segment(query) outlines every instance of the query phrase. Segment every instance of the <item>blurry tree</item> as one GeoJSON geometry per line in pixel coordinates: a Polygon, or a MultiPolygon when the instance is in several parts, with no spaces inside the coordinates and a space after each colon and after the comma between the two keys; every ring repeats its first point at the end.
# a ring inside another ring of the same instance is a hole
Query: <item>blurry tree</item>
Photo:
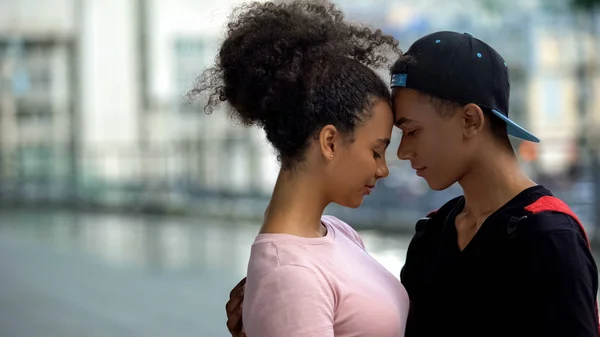
{"type": "Polygon", "coordinates": [[[571,3],[574,8],[579,10],[583,10],[590,11],[600,6],[600,0],[571,0],[571,3]]]}

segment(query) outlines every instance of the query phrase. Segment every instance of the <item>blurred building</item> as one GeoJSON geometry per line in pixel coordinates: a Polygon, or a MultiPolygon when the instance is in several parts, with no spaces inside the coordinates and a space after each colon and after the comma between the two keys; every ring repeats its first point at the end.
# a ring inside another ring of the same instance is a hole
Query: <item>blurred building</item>
{"type": "Polygon", "coordinates": [[[0,1],[0,175],[5,179],[17,180],[29,175],[35,175],[38,180],[49,179],[47,172],[52,171],[57,179],[65,179],[68,167],[67,153],[56,149],[70,141],[72,126],[71,122],[74,109],[74,84],[76,71],[70,66],[76,62],[73,7],[70,0],[44,2],[37,1],[0,1]],[[52,156],[58,158],[49,168],[44,166],[41,161],[52,156]],[[39,13],[45,14],[38,17],[30,13],[39,13]]]}
{"type": "Polygon", "coordinates": [[[31,181],[42,175],[67,176],[74,172],[89,186],[108,182],[137,185],[142,179],[146,187],[167,188],[176,185],[221,190],[234,186],[240,190],[265,192],[272,184],[276,165],[270,150],[264,146],[263,137],[246,129],[232,127],[222,110],[205,117],[199,105],[183,105],[182,99],[202,70],[214,61],[219,36],[234,2],[184,1],[27,0],[0,3],[0,57],[2,69],[2,176],[31,181]],[[259,172],[268,172],[262,180],[259,172]]]}
{"type": "MultiPolygon", "coordinates": [[[[99,198],[118,204],[129,198],[169,201],[180,200],[182,195],[268,195],[277,175],[278,164],[261,131],[232,125],[223,109],[206,116],[201,103],[182,104],[185,95],[205,68],[213,63],[232,7],[242,1],[158,0],[21,0],[0,2],[0,173],[3,193],[45,194],[50,197],[73,194],[78,198],[99,198]]],[[[375,0],[367,2],[338,0],[348,18],[376,26],[397,37],[403,50],[422,35],[438,30],[452,30],[469,32],[494,46],[506,59],[510,69],[512,89],[510,115],[542,138],[541,145],[516,143],[524,164],[533,175],[562,175],[579,161],[580,131],[585,125],[598,145],[596,124],[600,119],[600,85],[597,68],[599,60],[596,52],[600,30],[598,25],[583,30],[579,18],[566,11],[559,1],[528,0],[509,6],[502,1],[476,0],[449,2],[430,0],[416,2],[375,0]],[[547,10],[548,3],[554,7],[554,12],[547,10]]],[[[407,165],[390,159],[393,175],[385,181],[386,193],[411,204],[434,199],[407,165]]],[[[388,156],[395,157],[392,145],[388,156]]]]}

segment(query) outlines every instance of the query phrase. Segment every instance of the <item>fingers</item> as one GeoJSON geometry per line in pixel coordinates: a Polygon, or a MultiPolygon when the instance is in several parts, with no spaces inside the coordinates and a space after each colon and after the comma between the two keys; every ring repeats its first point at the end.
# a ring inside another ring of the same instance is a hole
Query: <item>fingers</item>
{"type": "Polygon", "coordinates": [[[241,310],[241,303],[243,302],[244,296],[244,288],[240,288],[236,293],[232,293],[231,296],[226,305],[226,311],[228,318],[238,310],[238,309],[241,310]]]}
{"type": "Polygon", "coordinates": [[[230,298],[234,296],[234,294],[238,292],[239,290],[245,286],[246,281],[246,277],[245,277],[231,290],[230,294],[230,298]]]}
{"type": "Polygon", "coordinates": [[[228,311],[227,327],[229,331],[234,337],[241,336],[246,336],[243,332],[242,315],[242,303],[240,302],[238,306],[234,307],[231,311],[228,311]]]}
{"type": "Polygon", "coordinates": [[[245,337],[246,335],[243,330],[242,321],[242,306],[244,298],[244,289],[246,278],[244,278],[234,287],[230,293],[230,298],[226,305],[227,321],[227,326],[229,331],[233,337],[245,337]]]}

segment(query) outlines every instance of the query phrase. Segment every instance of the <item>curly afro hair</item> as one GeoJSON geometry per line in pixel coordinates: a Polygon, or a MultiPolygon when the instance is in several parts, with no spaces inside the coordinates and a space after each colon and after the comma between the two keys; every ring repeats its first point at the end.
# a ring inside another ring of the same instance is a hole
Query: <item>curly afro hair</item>
{"type": "Polygon", "coordinates": [[[231,115],[246,125],[258,125],[264,128],[268,140],[278,152],[283,169],[289,169],[302,160],[310,139],[325,125],[332,124],[342,132],[351,136],[357,125],[369,118],[369,108],[377,99],[390,100],[390,91],[387,85],[370,67],[386,67],[389,59],[385,56],[391,53],[395,57],[401,54],[396,40],[378,30],[374,31],[367,27],[347,23],[341,11],[326,1],[295,0],[290,2],[256,2],[240,6],[234,10],[228,26],[226,37],[220,48],[215,66],[204,71],[187,97],[194,99],[204,94],[209,96],[204,110],[209,113],[221,102],[229,102],[231,115]]]}

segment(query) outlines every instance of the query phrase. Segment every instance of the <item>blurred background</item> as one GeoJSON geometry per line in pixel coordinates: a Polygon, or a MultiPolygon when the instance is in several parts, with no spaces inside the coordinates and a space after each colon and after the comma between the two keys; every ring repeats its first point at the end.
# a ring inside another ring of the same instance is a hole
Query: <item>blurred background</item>
{"type": "MultiPolygon", "coordinates": [[[[232,287],[244,276],[251,243],[258,230],[279,166],[261,131],[232,125],[221,110],[207,116],[201,109],[202,102],[183,104],[183,98],[203,69],[212,64],[230,11],[240,0],[0,0],[0,337],[105,336],[228,336],[224,307],[232,287]]],[[[511,117],[538,135],[543,143],[513,142],[522,164],[536,181],[546,185],[567,202],[579,216],[596,248],[600,223],[600,53],[600,1],[588,0],[419,0],[337,0],[349,19],[372,25],[398,38],[403,50],[421,36],[437,30],[468,32],[490,44],[506,58],[511,75],[511,117]]],[[[391,174],[356,211],[332,206],[326,211],[350,222],[361,234],[372,255],[394,274],[398,276],[416,220],[461,192],[457,185],[443,192],[431,192],[408,165],[395,159],[399,135],[396,130],[388,155],[391,174]]]]}

